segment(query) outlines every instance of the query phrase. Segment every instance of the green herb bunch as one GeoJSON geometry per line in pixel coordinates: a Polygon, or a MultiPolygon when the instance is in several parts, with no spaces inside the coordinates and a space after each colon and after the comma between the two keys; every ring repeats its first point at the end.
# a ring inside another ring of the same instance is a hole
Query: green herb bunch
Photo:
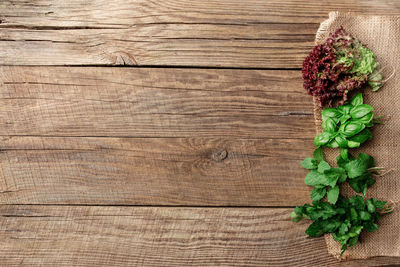
{"type": "Polygon", "coordinates": [[[364,104],[361,92],[355,96],[349,103],[335,108],[325,108],[322,112],[322,127],[325,131],[315,137],[314,143],[317,147],[312,157],[307,158],[302,161],[302,166],[310,171],[305,178],[305,184],[315,187],[311,193],[312,205],[307,204],[295,208],[291,215],[292,221],[297,222],[304,218],[313,221],[305,232],[311,237],[316,237],[326,234],[331,233],[335,241],[341,242],[341,256],[349,246],[355,246],[358,242],[360,233],[364,230],[371,232],[375,231],[379,228],[376,223],[380,218],[379,214],[386,214],[392,211],[390,207],[385,207],[386,202],[372,198],[367,200],[366,196],[368,188],[376,182],[374,176],[382,169],[375,166],[374,158],[362,152],[356,157],[349,153],[349,148],[358,147],[366,141],[372,139],[372,133],[368,128],[379,122],[374,116],[373,109],[370,105],[364,104]],[[325,159],[322,147],[340,148],[340,155],[336,158],[337,167],[332,167],[325,159]],[[347,182],[356,193],[362,193],[363,196],[357,195],[348,199],[340,194],[340,184],[347,182]],[[326,196],[327,201],[323,200],[326,196]]]}
{"type": "Polygon", "coordinates": [[[313,201],[317,201],[327,196],[328,201],[333,204],[337,202],[339,195],[339,184],[347,181],[357,194],[362,192],[365,197],[367,188],[374,184],[375,180],[372,175],[377,172],[373,157],[363,153],[359,154],[358,158],[355,158],[345,150],[337,157],[337,167],[332,168],[325,160],[323,152],[321,148],[317,148],[314,152],[314,158],[307,158],[302,161],[302,166],[310,171],[305,178],[305,184],[315,187],[311,194],[311,198],[313,201]]]}
{"type": "Polygon", "coordinates": [[[361,92],[355,96],[353,98],[348,104],[339,106],[336,108],[325,108],[322,112],[322,127],[324,130],[321,134],[317,135],[314,140],[314,145],[318,147],[345,148],[355,148],[360,146],[360,144],[368,140],[372,139],[372,133],[368,128],[379,122],[377,117],[374,120],[373,107],[363,103],[363,98],[361,92]]]}
{"type": "Polygon", "coordinates": [[[390,213],[391,210],[385,208],[386,202],[377,200],[373,198],[367,200],[360,196],[355,196],[350,198],[346,198],[341,196],[338,200],[336,204],[331,204],[320,200],[312,202],[312,205],[307,204],[295,208],[291,213],[292,221],[297,222],[303,219],[314,220],[309,226],[305,233],[312,237],[318,237],[324,234],[332,233],[333,239],[341,243],[342,255],[348,246],[355,246],[359,238],[360,233],[364,229],[369,232],[375,232],[378,228],[377,222],[380,218],[380,214],[390,213]]]}

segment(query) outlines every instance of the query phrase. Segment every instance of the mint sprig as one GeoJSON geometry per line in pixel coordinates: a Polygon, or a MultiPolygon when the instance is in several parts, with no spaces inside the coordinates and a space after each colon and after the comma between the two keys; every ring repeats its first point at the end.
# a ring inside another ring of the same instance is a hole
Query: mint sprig
{"type": "Polygon", "coordinates": [[[329,202],[335,204],[339,195],[339,185],[347,181],[354,190],[356,192],[366,194],[366,190],[376,182],[372,175],[375,169],[375,163],[372,157],[363,153],[359,154],[358,158],[354,158],[347,150],[342,150],[343,152],[338,156],[337,161],[338,167],[331,167],[328,162],[325,161],[324,154],[321,148],[317,148],[314,152],[314,157],[307,158],[302,161],[302,166],[310,171],[305,178],[305,184],[315,187],[311,194],[311,199],[315,201],[322,199],[326,195],[329,202]]]}
{"type": "Polygon", "coordinates": [[[386,202],[371,198],[368,200],[358,195],[347,199],[341,195],[337,202],[333,204],[320,200],[312,202],[312,205],[307,204],[294,208],[290,215],[293,222],[297,222],[303,219],[314,220],[307,229],[306,234],[311,237],[318,237],[324,234],[332,233],[334,240],[340,242],[341,246],[341,256],[348,246],[355,246],[358,241],[362,230],[373,232],[378,229],[377,221],[380,219],[380,214],[390,213],[391,209],[384,209],[386,202]]]}

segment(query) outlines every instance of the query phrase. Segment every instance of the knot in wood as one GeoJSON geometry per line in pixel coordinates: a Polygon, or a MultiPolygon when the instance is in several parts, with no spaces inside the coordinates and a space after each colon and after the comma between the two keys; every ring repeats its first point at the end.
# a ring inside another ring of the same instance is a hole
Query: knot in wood
{"type": "Polygon", "coordinates": [[[228,152],[224,149],[219,149],[219,150],[213,153],[212,154],[211,156],[213,160],[218,162],[222,161],[227,158],[228,154],[228,152]]]}

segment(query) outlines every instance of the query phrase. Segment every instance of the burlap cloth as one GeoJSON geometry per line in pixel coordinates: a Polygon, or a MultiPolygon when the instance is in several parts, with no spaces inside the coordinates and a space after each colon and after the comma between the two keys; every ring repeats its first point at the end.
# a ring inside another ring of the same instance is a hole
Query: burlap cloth
{"type": "MultiPolygon", "coordinates": [[[[376,165],[389,169],[394,168],[395,170],[381,177],[376,177],[376,183],[368,189],[367,198],[375,197],[381,200],[393,201],[396,206],[393,213],[385,216],[378,222],[379,228],[376,232],[361,234],[361,242],[354,248],[348,248],[342,258],[366,258],[376,256],[400,256],[400,177],[400,77],[398,73],[400,69],[400,16],[365,16],[348,13],[330,12],[328,20],[321,23],[316,36],[316,43],[324,41],[329,34],[341,26],[347,31],[357,37],[361,42],[365,44],[377,55],[377,59],[383,69],[384,77],[388,77],[395,68],[396,74],[392,76],[378,92],[372,92],[368,87],[364,91],[364,102],[373,106],[375,115],[385,115],[384,125],[376,125],[373,129],[373,140],[366,142],[358,149],[349,151],[356,155],[361,151],[375,157],[376,165]]],[[[337,257],[340,253],[340,245],[332,239],[330,235],[325,236],[329,253],[337,257]]],[[[314,107],[317,133],[321,133],[321,110],[314,101],[314,107]]],[[[333,162],[339,153],[339,149],[330,149],[325,151],[329,162],[333,162]]],[[[345,195],[351,196],[355,193],[346,185],[341,189],[345,195]]]]}

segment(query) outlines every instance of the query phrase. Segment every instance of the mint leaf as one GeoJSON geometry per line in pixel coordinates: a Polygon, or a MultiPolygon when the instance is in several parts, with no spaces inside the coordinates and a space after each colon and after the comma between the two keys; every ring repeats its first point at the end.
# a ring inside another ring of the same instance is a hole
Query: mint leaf
{"type": "Polygon", "coordinates": [[[362,153],[360,153],[357,159],[353,160],[349,162],[344,165],[344,169],[347,171],[349,178],[355,178],[355,177],[363,175],[367,170],[367,169],[375,166],[374,159],[370,156],[366,154],[362,153]]]}
{"type": "Polygon", "coordinates": [[[378,230],[378,225],[370,221],[366,222],[363,226],[364,226],[364,230],[365,229],[369,232],[373,232],[377,230],[378,230]]]}
{"type": "Polygon", "coordinates": [[[348,246],[354,246],[352,247],[356,246],[356,244],[358,240],[358,236],[357,236],[350,238],[348,242],[348,246]]]}
{"type": "Polygon", "coordinates": [[[382,201],[377,200],[373,198],[371,200],[376,208],[378,209],[382,209],[386,204],[388,202],[382,201]]]}
{"type": "Polygon", "coordinates": [[[290,214],[291,219],[293,222],[297,222],[303,219],[303,216],[299,214],[298,214],[294,211],[293,210],[290,214]]]}
{"type": "Polygon", "coordinates": [[[359,217],[357,212],[356,209],[352,208],[350,208],[350,217],[351,221],[358,221],[359,217]]]}
{"type": "Polygon", "coordinates": [[[314,150],[313,155],[314,157],[318,162],[325,161],[324,154],[322,148],[318,148],[314,150]]]}
{"type": "Polygon", "coordinates": [[[319,221],[315,221],[307,228],[306,233],[307,234],[311,237],[318,237],[325,233],[324,232],[322,228],[322,223],[319,221]]]}
{"type": "Polygon", "coordinates": [[[361,196],[357,195],[358,196],[351,197],[349,200],[349,201],[352,205],[352,206],[358,210],[363,210],[365,206],[364,200],[361,196]]]}
{"type": "Polygon", "coordinates": [[[368,212],[373,213],[374,213],[376,209],[372,199],[369,199],[367,202],[367,206],[368,212]]]}
{"type": "Polygon", "coordinates": [[[336,186],[330,189],[327,193],[327,198],[330,203],[335,204],[337,202],[339,195],[339,188],[336,184],[336,186]]]}
{"type": "Polygon", "coordinates": [[[341,235],[345,235],[351,225],[349,221],[347,220],[346,220],[340,225],[338,234],[341,235]]]}
{"type": "Polygon", "coordinates": [[[321,161],[318,166],[318,172],[323,173],[325,172],[323,171],[329,170],[331,168],[329,164],[330,163],[328,163],[325,161],[321,161]]]}
{"type": "Polygon", "coordinates": [[[314,202],[315,201],[322,199],[325,196],[326,192],[326,188],[324,187],[322,188],[314,188],[314,189],[311,193],[311,198],[314,202]]]}
{"type": "Polygon", "coordinates": [[[367,221],[371,219],[371,214],[366,211],[360,211],[360,219],[366,221],[367,221]]]}
{"type": "Polygon", "coordinates": [[[307,158],[303,160],[301,164],[303,168],[308,169],[316,169],[317,167],[317,161],[313,158],[309,157],[311,158],[307,158]]]}
{"type": "Polygon", "coordinates": [[[313,170],[309,172],[305,178],[305,183],[306,185],[315,186],[320,184],[320,178],[322,174],[320,174],[317,170],[313,170]]]}

